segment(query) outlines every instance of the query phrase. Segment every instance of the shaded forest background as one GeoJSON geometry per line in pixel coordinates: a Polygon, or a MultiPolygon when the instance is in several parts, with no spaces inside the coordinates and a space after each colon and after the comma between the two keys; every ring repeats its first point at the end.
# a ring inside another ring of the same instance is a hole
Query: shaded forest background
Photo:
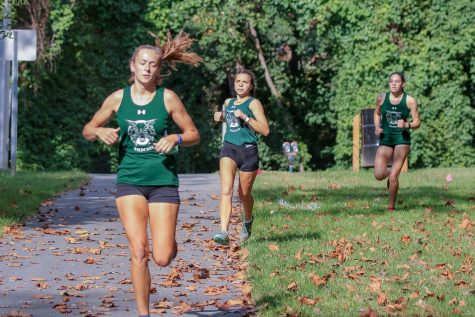
{"type": "Polygon", "coordinates": [[[18,163],[20,169],[39,170],[61,170],[78,169],[90,172],[114,172],[117,161],[117,148],[84,141],[81,131],[107,95],[125,86],[129,75],[128,62],[134,48],[141,44],[154,42],[146,31],[153,31],[164,39],[167,31],[175,34],[182,29],[196,39],[195,49],[205,60],[199,68],[181,67],[163,82],[181,97],[201,132],[201,145],[181,150],[179,164],[181,172],[211,172],[217,170],[222,126],[213,123],[212,115],[232,93],[232,76],[237,66],[241,65],[254,71],[257,77],[256,97],[263,102],[271,127],[271,135],[259,141],[263,169],[286,169],[280,146],[284,140],[299,140],[305,169],[345,168],[351,165],[352,141],[352,117],[363,108],[373,107],[377,94],[387,90],[388,74],[394,71],[403,71],[407,77],[406,92],[415,97],[419,104],[422,123],[421,128],[413,132],[413,143],[410,159],[410,167],[471,166],[475,165],[475,86],[475,2],[468,0],[441,1],[419,0],[367,1],[351,0],[248,1],[192,0],[128,0],[31,0],[16,9],[16,28],[36,28],[38,32],[38,61],[21,65],[18,163]]]}

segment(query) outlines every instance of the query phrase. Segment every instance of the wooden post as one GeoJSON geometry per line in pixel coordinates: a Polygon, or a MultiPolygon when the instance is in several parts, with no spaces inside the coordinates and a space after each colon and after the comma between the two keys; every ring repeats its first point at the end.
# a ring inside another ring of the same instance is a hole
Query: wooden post
{"type": "Polygon", "coordinates": [[[404,162],[403,166],[402,167],[402,172],[406,172],[407,174],[408,170],[408,157],[407,157],[404,162]]]}
{"type": "Polygon", "coordinates": [[[352,163],[354,173],[359,171],[360,161],[360,124],[361,120],[360,118],[360,114],[358,114],[353,117],[353,144],[352,149],[353,147],[352,163]]]}

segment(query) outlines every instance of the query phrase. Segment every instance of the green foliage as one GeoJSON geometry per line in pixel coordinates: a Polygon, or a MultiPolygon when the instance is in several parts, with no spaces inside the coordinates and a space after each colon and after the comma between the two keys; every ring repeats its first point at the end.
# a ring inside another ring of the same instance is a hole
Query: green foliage
{"type": "Polygon", "coordinates": [[[174,90],[183,100],[201,133],[201,145],[181,150],[179,165],[180,172],[209,172],[217,169],[222,127],[212,122],[212,113],[221,107],[224,100],[233,95],[232,76],[238,63],[255,72],[257,81],[256,97],[262,101],[270,124],[271,134],[259,141],[263,168],[285,170],[287,166],[281,151],[282,141],[294,139],[307,146],[308,155],[302,156],[306,168],[348,167],[351,163],[352,141],[352,117],[364,108],[373,107],[377,94],[387,90],[387,75],[393,71],[404,71],[407,78],[406,91],[418,101],[422,123],[421,128],[413,132],[413,143],[410,158],[411,166],[469,166],[475,163],[474,139],[475,72],[474,41],[475,35],[473,2],[469,0],[453,1],[402,0],[369,2],[336,0],[269,1],[215,0],[161,0],[120,2],[109,0],[64,1],[50,0],[50,14],[46,34],[50,44],[44,58],[21,72],[19,136],[19,163],[23,169],[80,169],[99,172],[114,171],[117,158],[117,148],[84,141],[80,132],[107,95],[125,86],[129,75],[128,62],[134,48],[140,44],[153,42],[146,31],[150,30],[164,38],[168,29],[174,34],[183,29],[197,40],[194,48],[204,59],[204,63],[195,70],[185,65],[164,81],[164,85],[174,90]],[[255,26],[272,79],[282,96],[281,101],[271,95],[249,29],[249,20],[255,26]],[[292,58],[287,62],[280,54],[285,44],[292,49],[292,58]]]}
{"type": "MultiPolygon", "coordinates": [[[[348,10],[344,17],[352,23],[342,23],[345,30],[352,30],[347,33],[336,31],[335,38],[341,38],[346,45],[338,50],[338,56],[343,62],[335,81],[335,97],[332,102],[338,115],[338,124],[337,143],[334,149],[335,157],[338,165],[349,166],[352,151],[351,146],[352,117],[362,108],[373,107],[377,94],[388,89],[384,84],[392,71],[404,71],[407,79],[406,91],[418,101],[422,124],[420,129],[413,132],[413,143],[409,162],[414,166],[467,166],[475,164],[475,154],[473,150],[474,124],[475,115],[473,93],[467,94],[473,86],[470,64],[475,46],[473,21],[475,17],[472,1],[437,1],[429,7],[427,1],[400,1],[378,6],[373,15],[364,17],[364,12],[372,12],[371,7],[364,8],[355,3],[352,8],[346,3],[335,1],[334,4],[343,6],[348,10]]],[[[336,14],[340,14],[341,10],[335,10],[336,14]]]]}

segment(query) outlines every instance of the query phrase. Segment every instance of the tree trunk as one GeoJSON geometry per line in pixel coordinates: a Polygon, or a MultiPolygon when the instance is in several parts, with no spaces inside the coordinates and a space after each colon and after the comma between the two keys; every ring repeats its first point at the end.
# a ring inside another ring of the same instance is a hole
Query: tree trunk
{"type": "Polygon", "coordinates": [[[268,68],[267,65],[262,48],[259,41],[257,33],[253,25],[251,20],[248,20],[250,32],[254,42],[258,55],[259,60],[262,67],[264,71],[265,77],[266,82],[272,94],[276,99],[279,107],[283,107],[282,101],[282,97],[280,93],[277,89],[273,81],[268,68]]]}

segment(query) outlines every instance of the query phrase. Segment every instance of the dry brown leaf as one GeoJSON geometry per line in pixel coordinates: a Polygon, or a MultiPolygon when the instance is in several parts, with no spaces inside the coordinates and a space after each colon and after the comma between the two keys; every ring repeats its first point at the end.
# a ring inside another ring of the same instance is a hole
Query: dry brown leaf
{"type": "Polygon", "coordinates": [[[271,243],[267,245],[269,249],[269,250],[273,251],[277,251],[279,250],[279,246],[275,244],[271,243]]]}
{"type": "Polygon", "coordinates": [[[422,300],[420,300],[415,304],[418,306],[424,309],[425,311],[432,312],[434,311],[433,307],[429,305],[422,300]]]}
{"type": "Polygon", "coordinates": [[[19,311],[14,310],[12,311],[7,315],[4,316],[6,317],[32,317],[32,315],[30,314],[19,311]]]}
{"type": "Polygon", "coordinates": [[[470,287],[471,284],[462,280],[459,281],[453,284],[456,286],[461,287],[470,287]]]}
{"type": "Polygon", "coordinates": [[[182,302],[178,305],[173,307],[173,314],[178,315],[182,315],[187,312],[189,312],[192,308],[192,306],[184,302],[182,302]]]}
{"type": "Polygon", "coordinates": [[[64,303],[60,303],[58,304],[54,304],[53,307],[54,308],[60,312],[60,313],[64,314],[68,314],[72,312],[72,310],[68,308],[66,304],[64,303]]]}
{"type": "Polygon", "coordinates": [[[224,294],[228,293],[229,290],[228,289],[224,284],[223,286],[215,287],[210,286],[205,289],[204,292],[205,295],[213,295],[224,294]]]}
{"type": "Polygon", "coordinates": [[[46,207],[50,206],[54,204],[54,200],[50,199],[46,199],[48,200],[44,200],[41,204],[42,207],[46,207]]]}
{"type": "Polygon", "coordinates": [[[294,291],[298,289],[298,286],[296,282],[294,282],[290,283],[287,287],[287,290],[294,291]]]}
{"type": "Polygon", "coordinates": [[[153,304],[153,307],[159,309],[169,309],[173,307],[173,304],[166,299],[161,300],[163,301],[159,301],[153,304]]]}
{"type": "Polygon", "coordinates": [[[359,317],[378,317],[378,313],[377,310],[374,310],[370,307],[367,308],[369,309],[365,311],[360,313],[359,317]]]}
{"type": "Polygon", "coordinates": [[[472,228],[472,224],[470,220],[471,219],[466,218],[464,219],[463,219],[462,223],[458,226],[461,226],[459,227],[465,230],[470,230],[472,228]]]}
{"type": "Polygon", "coordinates": [[[314,305],[320,301],[322,299],[318,298],[313,298],[313,299],[305,297],[299,297],[299,302],[306,305],[314,305]]]}
{"type": "Polygon", "coordinates": [[[333,190],[339,190],[341,187],[339,184],[333,183],[328,186],[328,187],[333,190]]]}
{"type": "Polygon", "coordinates": [[[206,279],[209,278],[209,270],[205,268],[199,268],[194,272],[193,277],[193,279],[196,280],[206,279]]]}
{"type": "Polygon", "coordinates": [[[45,289],[49,287],[48,283],[44,282],[40,282],[35,284],[36,285],[38,289],[45,289]]]}
{"type": "Polygon", "coordinates": [[[388,303],[388,299],[387,295],[383,292],[382,292],[378,294],[377,299],[377,303],[382,306],[386,305],[388,303]]]}
{"type": "Polygon", "coordinates": [[[324,285],[328,282],[327,281],[325,278],[321,278],[317,275],[313,273],[310,273],[309,276],[311,279],[312,283],[318,286],[323,285],[324,285]]]}
{"type": "Polygon", "coordinates": [[[405,309],[406,307],[406,299],[402,297],[397,298],[393,304],[388,304],[385,309],[385,310],[390,312],[401,311],[405,309]]]}
{"type": "Polygon", "coordinates": [[[448,270],[445,271],[438,275],[444,277],[448,279],[452,279],[455,278],[455,274],[451,272],[448,270]]]}
{"type": "Polygon", "coordinates": [[[211,194],[210,196],[209,194],[210,198],[212,198],[214,200],[219,200],[220,198],[220,196],[215,194],[211,194]]]}

